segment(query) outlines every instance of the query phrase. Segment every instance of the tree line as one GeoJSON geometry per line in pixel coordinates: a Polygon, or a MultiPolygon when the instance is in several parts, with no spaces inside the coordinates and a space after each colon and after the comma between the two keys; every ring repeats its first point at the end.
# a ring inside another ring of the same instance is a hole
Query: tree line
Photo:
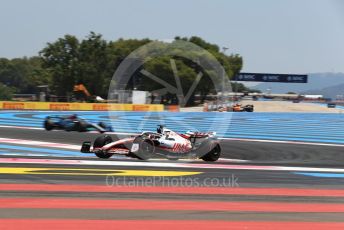
{"type": "MultiPolygon", "coordinates": [[[[78,83],[83,83],[91,94],[107,98],[107,95],[110,82],[116,69],[129,54],[140,47],[153,41],[149,39],[119,39],[115,41],[108,41],[103,38],[101,34],[91,32],[83,39],[79,39],[75,36],[71,35],[66,35],[51,43],[47,43],[37,56],[11,59],[0,58],[0,100],[10,100],[13,93],[22,94],[30,94],[39,92],[38,85],[48,85],[52,94],[60,96],[65,96],[73,93],[73,86],[78,83]]],[[[211,53],[221,64],[230,78],[239,73],[243,64],[243,60],[241,56],[237,54],[225,55],[217,45],[207,42],[201,38],[196,36],[188,38],[175,37],[175,41],[182,40],[195,44],[211,53]]],[[[173,75],[173,71],[171,68],[170,57],[158,57],[144,63],[141,68],[146,70],[155,75],[161,77],[170,84],[175,85],[175,81],[173,75]]],[[[185,93],[196,77],[199,70],[198,66],[186,60],[176,58],[175,63],[177,67],[179,76],[181,80],[185,93]]],[[[150,79],[145,78],[140,71],[136,71],[129,81],[125,89],[134,89],[151,91],[161,88],[158,84],[150,79]]],[[[199,83],[195,91],[195,93],[205,96],[215,91],[209,83],[209,76],[205,76],[199,83]]],[[[239,91],[250,91],[241,84],[237,84],[236,89],[239,91]]]]}

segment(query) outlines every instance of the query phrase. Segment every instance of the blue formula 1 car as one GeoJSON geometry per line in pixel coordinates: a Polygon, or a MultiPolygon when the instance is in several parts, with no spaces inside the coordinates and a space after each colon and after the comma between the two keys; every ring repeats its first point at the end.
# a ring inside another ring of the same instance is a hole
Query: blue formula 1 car
{"type": "Polygon", "coordinates": [[[86,120],[79,117],[75,114],[74,115],[68,116],[49,116],[45,118],[43,126],[48,131],[55,129],[69,131],[87,132],[90,131],[97,131],[101,133],[107,132],[111,132],[113,131],[111,126],[103,122],[100,122],[97,124],[89,122],[86,120]]]}

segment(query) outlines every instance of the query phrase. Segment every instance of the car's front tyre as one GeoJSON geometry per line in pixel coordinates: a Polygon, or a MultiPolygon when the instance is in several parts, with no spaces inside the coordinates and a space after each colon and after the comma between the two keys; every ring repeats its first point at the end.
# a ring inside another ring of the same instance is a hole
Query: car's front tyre
{"type": "MultiPolygon", "coordinates": [[[[93,149],[97,149],[101,148],[106,145],[114,141],[112,139],[110,136],[106,135],[98,137],[96,140],[95,140],[93,145],[93,149]]],[[[113,155],[105,152],[106,151],[100,150],[98,151],[96,151],[95,154],[98,158],[107,159],[111,157],[113,155]]]]}
{"type": "Polygon", "coordinates": [[[50,131],[54,128],[53,122],[49,119],[49,118],[44,121],[44,126],[45,130],[50,131]]]}

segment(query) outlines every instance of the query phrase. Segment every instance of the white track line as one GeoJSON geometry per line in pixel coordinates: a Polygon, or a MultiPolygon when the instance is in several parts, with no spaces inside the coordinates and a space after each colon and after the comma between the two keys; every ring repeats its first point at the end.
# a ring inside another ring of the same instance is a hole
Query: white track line
{"type": "Polygon", "coordinates": [[[243,170],[266,171],[277,171],[300,172],[316,172],[339,173],[344,173],[344,168],[326,168],[304,167],[275,166],[246,165],[214,164],[210,164],[202,163],[204,164],[186,163],[176,163],[156,162],[122,161],[113,161],[77,160],[70,160],[48,159],[39,159],[17,158],[0,158],[0,163],[31,164],[54,165],[80,165],[103,166],[116,166],[139,167],[146,167],[169,168],[179,168],[202,169],[214,169],[237,170],[243,170]]]}
{"type": "MultiPolygon", "coordinates": [[[[14,158],[0,158],[0,163],[25,163],[48,164],[82,165],[105,166],[121,166],[144,167],[159,167],[176,168],[215,169],[249,170],[257,170],[280,171],[291,171],[314,172],[337,172],[344,173],[344,169],[336,168],[326,168],[304,167],[274,166],[248,165],[234,165],[217,163],[215,164],[198,163],[195,161],[189,163],[184,161],[176,162],[168,162],[140,161],[114,161],[106,160],[102,161],[88,160],[73,160],[51,159],[36,159],[14,158]]],[[[46,147],[58,148],[76,150],[80,149],[80,145],[73,145],[50,142],[37,141],[16,139],[8,138],[0,138],[0,143],[4,143],[24,145],[36,145],[46,147]]],[[[235,162],[236,161],[242,161],[235,159],[220,159],[220,162],[229,161],[235,162]]]]}
{"type": "MultiPolygon", "coordinates": [[[[252,142],[271,143],[289,144],[306,145],[321,146],[340,147],[344,147],[344,144],[323,143],[311,142],[292,141],[274,140],[259,139],[239,138],[218,138],[221,140],[239,141],[246,142],[252,142]]],[[[0,128],[9,128],[18,129],[37,130],[44,130],[44,128],[33,127],[15,126],[10,126],[0,125],[0,128]]],[[[120,135],[138,135],[138,133],[134,133],[116,132],[108,132],[105,134],[120,135]]],[[[99,132],[93,131],[89,132],[90,133],[97,133],[99,132]]],[[[58,131],[63,131],[61,130],[56,130],[53,132],[58,131]]]]}
{"type": "Polygon", "coordinates": [[[7,128],[20,129],[35,130],[44,130],[43,128],[33,127],[18,126],[12,126],[0,125],[0,128],[7,128]]]}
{"type": "Polygon", "coordinates": [[[60,143],[50,142],[37,141],[31,140],[18,139],[6,138],[0,138],[0,143],[4,143],[20,145],[28,145],[40,147],[44,147],[57,148],[75,150],[80,150],[81,146],[81,145],[64,144],[60,143]]]}
{"type": "MultiPolygon", "coordinates": [[[[6,138],[1,138],[0,136],[0,143],[12,144],[19,145],[27,145],[41,147],[45,147],[61,149],[76,150],[80,151],[79,150],[81,149],[81,145],[63,144],[62,143],[48,142],[29,140],[20,139],[6,138]]],[[[219,161],[226,162],[249,162],[249,160],[233,159],[224,158],[220,158],[219,161]]],[[[124,156],[114,156],[113,159],[133,159],[128,157],[124,156]]],[[[193,162],[196,160],[192,160],[182,159],[178,161],[182,161],[193,162]]],[[[15,154],[10,153],[5,153],[7,154],[0,154],[3,155],[13,155],[15,154]]],[[[24,152],[23,154],[17,154],[14,155],[19,155],[26,156],[24,152]]],[[[89,156],[89,154],[85,154],[85,158],[89,156]]],[[[44,156],[50,156],[48,155],[41,155],[44,156]]],[[[67,157],[65,156],[60,156],[63,157],[67,157]]],[[[74,156],[69,156],[72,157],[76,157],[74,156]]],[[[158,160],[161,161],[161,159],[158,160]]],[[[165,160],[167,159],[162,159],[165,160]]]]}
{"type": "Polygon", "coordinates": [[[324,143],[309,142],[293,141],[272,140],[254,139],[236,138],[219,138],[219,139],[236,141],[251,142],[256,142],[271,143],[275,143],[290,144],[307,145],[325,146],[338,147],[344,147],[344,144],[340,144],[324,143]]]}

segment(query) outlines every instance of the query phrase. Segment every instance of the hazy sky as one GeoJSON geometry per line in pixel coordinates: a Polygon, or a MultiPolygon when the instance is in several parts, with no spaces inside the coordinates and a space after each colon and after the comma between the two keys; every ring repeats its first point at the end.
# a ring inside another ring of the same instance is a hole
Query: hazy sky
{"type": "Polygon", "coordinates": [[[238,53],[244,57],[244,71],[253,72],[303,73],[318,72],[344,72],[344,1],[334,0],[241,0],[234,1],[226,0],[133,0],[6,0],[0,0],[0,57],[10,58],[37,55],[38,51],[44,47],[47,42],[52,42],[67,33],[83,38],[91,31],[103,34],[105,39],[134,38],[169,39],[178,36],[199,36],[210,42],[223,46],[229,47],[228,53],[238,53]]]}

